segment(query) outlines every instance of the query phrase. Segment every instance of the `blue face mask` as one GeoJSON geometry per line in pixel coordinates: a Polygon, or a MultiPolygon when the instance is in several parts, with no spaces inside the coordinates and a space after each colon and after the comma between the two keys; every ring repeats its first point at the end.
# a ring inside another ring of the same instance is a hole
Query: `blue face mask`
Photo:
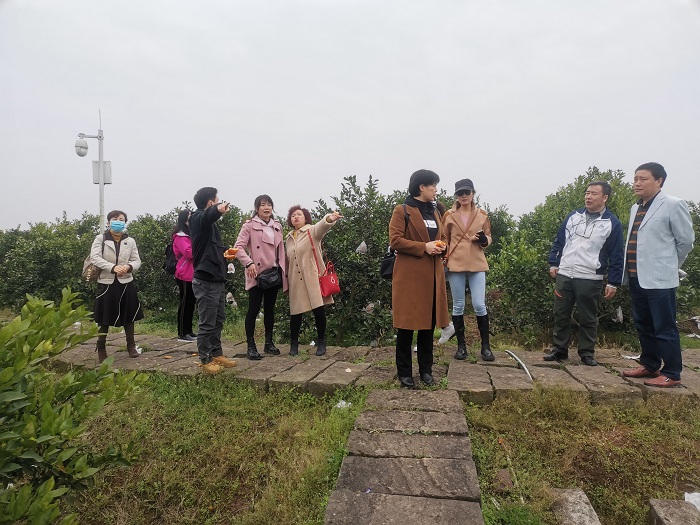
{"type": "Polygon", "coordinates": [[[125,221],[116,220],[112,219],[110,222],[110,228],[113,232],[117,233],[121,233],[125,228],[125,221]]]}

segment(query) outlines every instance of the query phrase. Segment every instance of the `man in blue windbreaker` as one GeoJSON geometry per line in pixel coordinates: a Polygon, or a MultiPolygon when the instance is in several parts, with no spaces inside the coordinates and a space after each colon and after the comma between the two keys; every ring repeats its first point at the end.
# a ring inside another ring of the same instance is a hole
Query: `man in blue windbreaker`
{"type": "Polygon", "coordinates": [[[596,366],[598,362],[594,358],[594,349],[597,336],[598,319],[597,314],[601,293],[606,300],[612,299],[622,281],[624,254],[623,232],[620,220],[605,207],[611,193],[611,186],[606,181],[593,181],[588,185],[585,195],[585,208],[575,210],[568,215],[558,230],[549,258],[550,274],[555,280],[553,347],[544,357],[544,361],[559,361],[567,359],[571,335],[571,315],[575,304],[578,309],[579,338],[578,353],[584,365],[596,366]],[[604,279],[607,271],[607,285],[604,279]]]}

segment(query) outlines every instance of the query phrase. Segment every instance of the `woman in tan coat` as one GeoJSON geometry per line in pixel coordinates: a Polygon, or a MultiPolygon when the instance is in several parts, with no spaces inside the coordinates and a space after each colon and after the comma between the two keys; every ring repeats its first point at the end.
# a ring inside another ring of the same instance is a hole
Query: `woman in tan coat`
{"type": "Polygon", "coordinates": [[[419,170],[410,177],[409,194],[404,203],[395,207],[389,225],[390,246],[397,251],[392,280],[392,306],[393,324],[397,331],[396,357],[397,373],[401,386],[409,388],[416,387],[412,377],[411,348],[414,330],[418,330],[417,343],[419,374],[423,383],[433,385],[432,369],[433,357],[433,332],[436,325],[444,326],[448,325],[448,316],[445,279],[441,256],[445,249],[445,236],[440,216],[433,203],[436,195],[439,176],[430,170],[419,170]]]}
{"type": "Polygon", "coordinates": [[[318,276],[323,273],[325,266],[322,255],[321,246],[322,239],[341,216],[338,212],[328,214],[313,226],[309,210],[297,205],[289,209],[287,221],[289,226],[293,228],[286,238],[287,275],[289,291],[291,340],[290,345],[290,356],[298,355],[299,336],[303,313],[313,311],[318,336],[316,356],[323,356],[326,351],[326,318],[324,306],[333,303],[332,297],[322,297],[318,276]]]}
{"type": "Polygon", "coordinates": [[[467,358],[464,317],[465,295],[466,283],[469,282],[470,293],[481,338],[481,356],[484,361],[491,361],[495,359],[490,347],[489,338],[489,320],[485,300],[486,279],[485,273],[489,268],[483,251],[492,242],[490,221],[487,212],[477,207],[474,201],[474,185],[470,179],[462,179],[455,184],[455,193],[456,201],[450,213],[445,215],[443,220],[448,242],[448,248],[446,254],[447,278],[450,284],[453,300],[452,319],[458,343],[458,349],[454,358],[461,360],[467,358]]]}

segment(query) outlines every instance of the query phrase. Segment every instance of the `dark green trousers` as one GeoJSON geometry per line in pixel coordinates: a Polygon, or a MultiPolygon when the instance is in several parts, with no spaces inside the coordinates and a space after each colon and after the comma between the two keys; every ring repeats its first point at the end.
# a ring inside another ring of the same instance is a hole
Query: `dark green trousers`
{"type": "Polygon", "coordinates": [[[573,279],[557,274],[555,285],[553,345],[560,353],[567,353],[571,337],[572,312],[575,304],[578,310],[579,335],[578,348],[579,357],[593,356],[597,333],[598,321],[597,317],[598,305],[604,285],[603,280],[573,279]]]}

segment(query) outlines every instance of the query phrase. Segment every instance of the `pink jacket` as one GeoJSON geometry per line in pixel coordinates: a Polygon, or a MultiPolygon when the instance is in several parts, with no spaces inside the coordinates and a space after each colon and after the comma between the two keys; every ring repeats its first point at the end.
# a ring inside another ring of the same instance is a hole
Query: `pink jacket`
{"type": "MultiPolygon", "coordinates": [[[[237,259],[245,266],[252,262],[256,265],[258,274],[264,270],[275,266],[276,255],[278,249],[279,265],[282,269],[283,281],[283,291],[287,291],[288,286],[286,258],[281,225],[277,220],[272,219],[271,223],[274,239],[266,234],[267,226],[259,217],[256,216],[244,223],[239,234],[234,247],[239,249],[236,255],[237,259]]],[[[256,286],[257,280],[249,277],[246,271],[246,280],[245,289],[248,290],[256,286]]]]}
{"type": "Polygon", "coordinates": [[[193,279],[194,268],[193,267],[193,262],[192,245],[190,237],[181,231],[174,235],[173,236],[173,249],[176,259],[178,259],[176,266],[175,277],[183,281],[191,282],[193,279]]]}

